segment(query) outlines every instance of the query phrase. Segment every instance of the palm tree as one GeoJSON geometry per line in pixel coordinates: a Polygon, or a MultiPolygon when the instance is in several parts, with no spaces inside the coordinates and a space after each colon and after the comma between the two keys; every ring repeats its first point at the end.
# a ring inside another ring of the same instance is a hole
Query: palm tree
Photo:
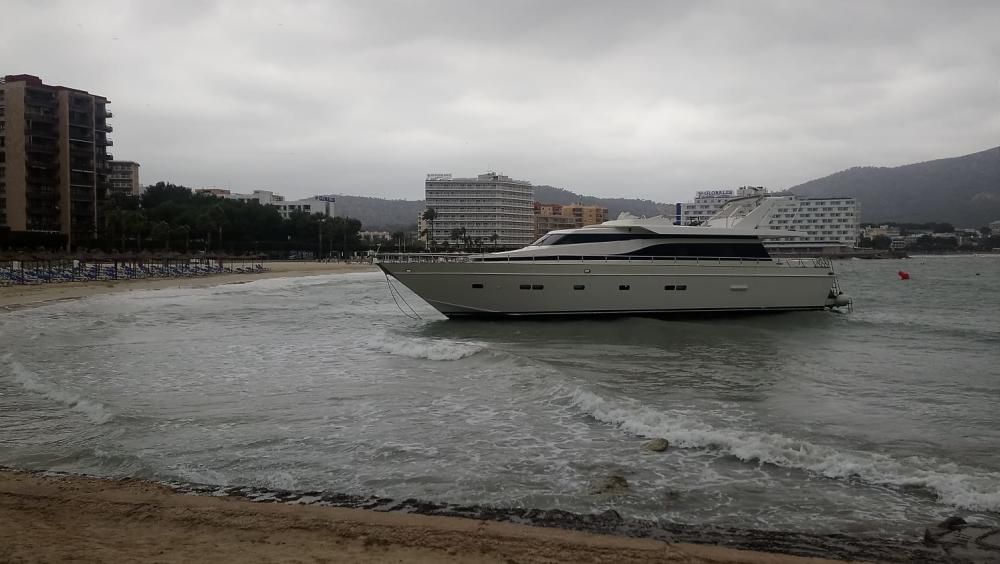
{"type": "Polygon", "coordinates": [[[159,221],[154,223],[149,234],[152,241],[161,241],[165,250],[169,252],[171,229],[169,224],[165,221],[159,221]]]}
{"type": "Polygon", "coordinates": [[[189,253],[189,238],[191,229],[189,225],[184,224],[176,227],[173,230],[174,234],[180,236],[184,236],[185,246],[185,254],[189,253]]]}
{"type": "Polygon", "coordinates": [[[124,252],[126,235],[125,228],[125,220],[126,212],[118,209],[112,209],[105,214],[105,224],[107,236],[109,243],[117,236],[121,241],[120,252],[124,252]]]}
{"type": "Polygon", "coordinates": [[[497,243],[500,237],[498,233],[494,232],[489,238],[492,243],[493,243],[494,249],[495,250],[497,246],[497,243]]]}
{"type": "Polygon", "coordinates": [[[123,248],[124,246],[124,233],[130,233],[135,235],[137,243],[136,248],[137,252],[142,250],[142,234],[146,227],[146,218],[143,212],[139,211],[125,211],[123,214],[123,248]]]}
{"type": "Polygon", "coordinates": [[[218,230],[218,247],[220,252],[222,252],[222,239],[223,227],[227,224],[225,210],[220,205],[216,205],[208,210],[208,218],[211,226],[218,230]]]}
{"type": "Polygon", "coordinates": [[[431,208],[427,208],[422,215],[423,220],[428,222],[430,227],[429,230],[429,236],[428,240],[430,244],[430,249],[433,253],[434,243],[434,222],[437,217],[437,213],[435,209],[431,208]]]}
{"type": "Polygon", "coordinates": [[[455,228],[451,230],[449,240],[462,241],[465,233],[465,228],[455,228]]]}

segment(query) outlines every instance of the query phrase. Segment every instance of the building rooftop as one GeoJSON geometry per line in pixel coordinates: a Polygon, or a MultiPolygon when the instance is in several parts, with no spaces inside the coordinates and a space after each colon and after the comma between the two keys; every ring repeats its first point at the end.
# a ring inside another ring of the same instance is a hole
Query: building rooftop
{"type": "Polygon", "coordinates": [[[102,96],[91,94],[85,90],[57,85],[52,85],[46,84],[37,76],[26,74],[19,74],[15,75],[6,75],[0,78],[0,84],[7,83],[22,82],[32,86],[49,88],[73,92],[88,95],[103,100],[105,104],[110,104],[110,100],[102,96]]]}
{"type": "Polygon", "coordinates": [[[480,174],[476,178],[466,177],[454,177],[449,173],[437,173],[427,174],[426,179],[428,181],[470,182],[495,181],[515,183],[527,185],[531,185],[531,182],[522,180],[513,179],[503,174],[492,171],[480,174]]]}

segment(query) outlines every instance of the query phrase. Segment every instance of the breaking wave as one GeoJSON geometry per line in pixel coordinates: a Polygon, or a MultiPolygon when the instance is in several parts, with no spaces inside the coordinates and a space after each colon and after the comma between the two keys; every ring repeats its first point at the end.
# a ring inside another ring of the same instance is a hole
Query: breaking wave
{"type": "Polygon", "coordinates": [[[628,433],[644,437],[660,437],[668,439],[673,447],[697,449],[702,448],[716,449],[745,462],[756,462],[786,468],[803,470],[829,478],[859,480],[870,484],[900,488],[923,488],[933,493],[940,503],[974,511],[1000,512],[1000,473],[984,471],[923,457],[910,457],[899,459],[883,454],[838,449],[791,438],[778,434],[736,429],[719,429],[690,416],[657,411],[630,400],[610,401],[590,392],[578,389],[560,389],[558,394],[572,406],[597,420],[614,426],[628,433]]]}
{"type": "Polygon", "coordinates": [[[8,354],[4,358],[11,370],[13,380],[27,390],[41,395],[56,402],[64,405],[74,411],[81,413],[96,424],[104,424],[114,419],[114,413],[105,406],[99,402],[87,399],[69,391],[58,389],[47,384],[38,378],[36,374],[19,363],[10,359],[8,354]]]}
{"type": "Polygon", "coordinates": [[[424,359],[438,361],[455,361],[474,355],[485,349],[484,345],[476,343],[464,342],[445,339],[424,339],[400,338],[393,340],[387,336],[373,340],[369,343],[370,347],[381,352],[418,359],[424,359]]]}

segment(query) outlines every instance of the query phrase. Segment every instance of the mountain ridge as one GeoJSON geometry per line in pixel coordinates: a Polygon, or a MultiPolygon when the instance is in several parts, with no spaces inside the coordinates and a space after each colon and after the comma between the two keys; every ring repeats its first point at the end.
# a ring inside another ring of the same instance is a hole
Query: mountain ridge
{"type": "MultiPolygon", "coordinates": [[[[1000,219],[1000,146],[974,153],[891,167],[857,166],[796,185],[778,193],[790,193],[803,197],[856,197],[860,202],[862,223],[898,222],[946,222],[963,227],[979,227],[1000,219]]],[[[357,218],[368,230],[387,230],[412,229],[425,208],[424,200],[391,199],[337,194],[336,215],[357,218]]],[[[535,185],[535,200],[543,203],[599,205],[608,208],[610,219],[625,211],[638,216],[674,215],[674,204],[634,198],[606,198],[578,194],[568,189],[547,185],[535,185]]]]}
{"type": "Polygon", "coordinates": [[[1000,218],[1000,146],[961,156],[937,159],[893,167],[860,166],[854,167],[791,187],[787,191],[803,197],[828,197],[841,196],[858,198],[861,207],[862,221],[867,222],[946,222],[966,227],[978,227],[1000,218]]]}

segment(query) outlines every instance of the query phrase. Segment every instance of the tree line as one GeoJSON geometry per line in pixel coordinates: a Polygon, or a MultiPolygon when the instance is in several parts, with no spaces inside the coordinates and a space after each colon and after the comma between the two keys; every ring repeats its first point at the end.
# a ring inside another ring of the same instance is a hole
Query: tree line
{"type": "MultiPolygon", "coordinates": [[[[924,233],[911,243],[907,249],[917,251],[942,252],[947,251],[989,251],[1000,248],[1000,233],[995,233],[987,226],[979,228],[977,237],[964,237],[961,245],[958,238],[946,237],[936,237],[925,232],[930,231],[935,234],[955,233],[956,229],[949,223],[889,223],[885,225],[899,228],[900,236],[905,236],[918,233],[924,233]]],[[[892,243],[892,238],[888,236],[879,234],[871,238],[863,237],[859,243],[859,247],[881,250],[886,250],[890,248],[892,243]]]]}
{"type": "Polygon", "coordinates": [[[339,217],[327,217],[320,213],[293,212],[284,219],[276,208],[251,200],[233,200],[195,192],[186,187],[160,182],[147,188],[140,197],[120,196],[112,201],[103,221],[104,242],[115,242],[118,251],[133,250],[200,252],[220,254],[246,254],[291,255],[293,259],[308,256],[338,257],[350,255],[363,247],[358,235],[362,226],[359,220],[339,217]]]}
{"type": "MultiPolygon", "coordinates": [[[[274,258],[302,258],[350,256],[365,247],[358,234],[362,226],[359,220],[297,211],[284,218],[276,208],[251,200],[233,200],[195,192],[190,188],[163,182],[145,188],[141,196],[114,195],[104,202],[99,211],[96,237],[89,241],[74,241],[77,252],[98,251],[109,253],[202,253],[220,255],[264,255],[274,258]]],[[[44,239],[37,237],[22,238],[3,246],[35,251],[41,248],[52,251],[65,250],[65,235],[51,234],[61,236],[44,239]]]]}

